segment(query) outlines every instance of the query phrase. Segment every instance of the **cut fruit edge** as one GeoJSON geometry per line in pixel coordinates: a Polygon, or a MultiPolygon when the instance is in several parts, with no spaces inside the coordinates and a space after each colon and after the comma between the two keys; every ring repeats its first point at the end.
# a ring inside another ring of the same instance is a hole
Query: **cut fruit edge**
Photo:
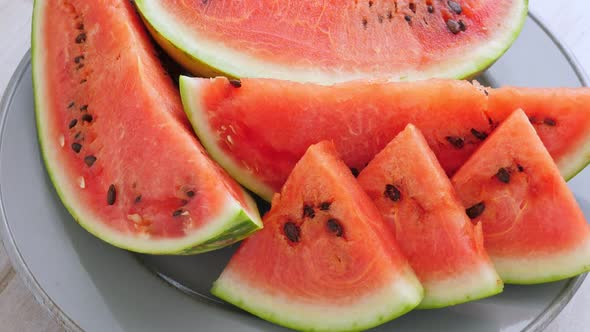
{"type": "Polygon", "coordinates": [[[509,258],[492,257],[493,262],[497,270],[503,277],[504,282],[510,284],[522,284],[524,285],[551,282],[569,278],[590,271],[590,239],[586,239],[586,241],[577,247],[560,253],[556,253],[548,254],[542,257],[531,257],[509,258]],[[586,264],[579,264],[583,262],[586,264]]]}
{"type": "Polygon", "coordinates": [[[429,293],[416,309],[432,309],[446,307],[485,298],[501,293],[504,287],[502,282],[493,266],[482,264],[477,271],[475,270],[466,271],[460,275],[455,275],[445,280],[432,281],[423,284],[424,288],[428,290],[429,293]]]}
{"type": "Polygon", "coordinates": [[[211,292],[216,296],[264,319],[293,329],[323,331],[313,327],[330,325],[329,331],[355,331],[371,328],[396,318],[414,309],[420,302],[423,296],[422,289],[411,271],[405,272],[412,275],[411,277],[398,277],[386,286],[379,289],[350,305],[343,306],[330,304],[322,305],[299,302],[279,294],[270,294],[249,284],[228,268],[214,284],[211,292]],[[289,317],[273,315],[273,312],[289,312],[289,317]],[[370,316],[365,316],[369,307],[374,313],[370,316]],[[413,279],[416,283],[411,282],[413,279]]]}
{"type": "Polygon", "coordinates": [[[37,4],[34,8],[33,17],[31,62],[32,66],[36,122],[40,150],[49,176],[59,197],[68,211],[77,222],[90,233],[110,244],[120,248],[136,252],[151,254],[191,254],[213,250],[228,244],[228,235],[241,234],[239,239],[234,238],[231,243],[241,240],[262,227],[262,222],[258,212],[257,206],[253,199],[242,189],[246,206],[242,206],[228,191],[224,205],[219,215],[211,216],[210,220],[206,221],[207,226],[181,239],[157,239],[142,238],[132,233],[122,233],[107,226],[100,219],[81,209],[72,208],[78,200],[75,190],[68,189],[78,187],[59,165],[53,164],[54,157],[62,150],[57,141],[46,138],[46,126],[49,113],[45,107],[44,101],[48,100],[41,69],[45,67],[42,50],[38,46],[42,38],[41,23],[43,4],[37,4]]]}
{"type": "Polygon", "coordinates": [[[202,104],[203,97],[201,88],[206,80],[198,79],[193,79],[186,76],[180,76],[180,91],[185,111],[199,139],[210,155],[216,161],[237,181],[266,200],[270,202],[274,193],[273,189],[257,179],[254,174],[250,174],[240,165],[234,160],[223,152],[216,143],[215,139],[216,135],[210,126],[206,118],[207,112],[205,105],[202,104]]]}
{"type": "MultiPolygon", "coordinates": [[[[204,36],[196,36],[194,31],[187,31],[185,26],[173,17],[156,1],[136,0],[135,3],[141,15],[153,36],[168,53],[180,63],[195,74],[209,76],[224,75],[232,77],[271,78],[328,84],[363,79],[370,79],[374,77],[374,73],[350,72],[332,72],[322,71],[315,68],[291,68],[286,65],[268,63],[224,45],[219,42],[209,40],[204,36]]],[[[420,71],[401,73],[396,77],[389,78],[392,82],[406,80],[410,81],[431,78],[463,78],[474,77],[492,65],[501,55],[505,53],[519,35],[527,16],[528,10],[528,0],[517,1],[509,16],[504,22],[519,22],[508,26],[505,30],[498,31],[494,39],[477,46],[475,51],[468,53],[469,61],[464,58],[456,59],[435,67],[428,71],[420,71]]]]}

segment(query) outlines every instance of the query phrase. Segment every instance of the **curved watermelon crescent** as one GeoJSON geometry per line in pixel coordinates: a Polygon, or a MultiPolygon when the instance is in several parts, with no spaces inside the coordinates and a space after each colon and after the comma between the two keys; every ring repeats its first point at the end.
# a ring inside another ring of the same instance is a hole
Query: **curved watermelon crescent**
{"type": "Polygon", "coordinates": [[[228,192],[224,207],[220,209],[221,213],[211,217],[206,226],[192,234],[181,239],[169,240],[165,239],[159,240],[135,237],[116,231],[104,225],[102,221],[84,209],[76,196],[75,191],[67,189],[76,185],[72,180],[71,175],[66,174],[64,169],[53,163],[54,157],[61,149],[57,141],[46,139],[46,127],[48,114],[44,101],[49,99],[43,83],[42,72],[44,56],[43,49],[38,46],[42,41],[41,21],[45,0],[36,0],[33,15],[32,40],[32,57],[33,87],[35,99],[35,109],[38,138],[43,159],[49,176],[63,204],[76,221],[89,232],[102,240],[120,248],[137,252],[151,254],[193,254],[213,250],[241,240],[262,227],[262,222],[258,213],[256,204],[250,196],[244,192],[246,207],[244,208],[228,192]]]}
{"type": "MultiPolygon", "coordinates": [[[[196,75],[211,77],[222,75],[232,77],[271,78],[328,84],[359,79],[370,79],[374,77],[374,73],[354,72],[333,72],[323,71],[316,68],[294,67],[266,62],[223,44],[222,42],[209,39],[204,35],[198,35],[172,16],[161,4],[161,0],[136,0],[135,3],[148,28],[157,42],[179,63],[196,75]]],[[[516,23],[498,31],[494,39],[475,47],[473,51],[463,57],[433,67],[428,71],[416,71],[401,73],[395,77],[391,77],[390,81],[411,81],[435,77],[440,78],[464,78],[473,77],[486,69],[508,50],[519,34],[525,21],[528,10],[528,0],[516,1],[510,16],[506,21],[516,23]]]]}

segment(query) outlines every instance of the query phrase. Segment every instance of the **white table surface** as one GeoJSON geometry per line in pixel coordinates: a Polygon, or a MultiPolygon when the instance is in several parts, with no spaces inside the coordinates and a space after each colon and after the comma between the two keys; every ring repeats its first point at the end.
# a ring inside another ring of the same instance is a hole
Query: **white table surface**
{"type": "MultiPolygon", "coordinates": [[[[61,327],[35,301],[11,267],[2,247],[0,245],[0,331],[12,332],[41,331],[62,331],[61,327]]],[[[590,73],[590,0],[529,0],[531,10],[544,20],[552,32],[562,40],[573,52],[587,73],[590,73]]],[[[0,92],[3,91],[19,61],[30,45],[30,26],[33,0],[0,0],[0,92]]],[[[590,277],[555,321],[547,328],[547,332],[567,332],[590,331],[590,277]]]]}

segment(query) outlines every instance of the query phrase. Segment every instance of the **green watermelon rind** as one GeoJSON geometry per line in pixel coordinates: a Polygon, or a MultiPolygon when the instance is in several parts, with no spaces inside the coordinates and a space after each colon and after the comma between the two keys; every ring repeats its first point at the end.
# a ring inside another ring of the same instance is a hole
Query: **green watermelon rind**
{"type": "Polygon", "coordinates": [[[91,222],[93,216],[85,216],[82,208],[75,208],[75,194],[67,190],[68,185],[74,186],[73,181],[67,181],[67,175],[62,173],[60,167],[52,165],[51,159],[49,155],[49,139],[45,139],[45,133],[43,103],[45,91],[41,85],[40,70],[42,57],[39,53],[38,42],[42,32],[38,30],[44,0],[35,0],[33,13],[32,28],[32,62],[33,84],[37,133],[41,154],[49,177],[54,185],[55,190],[65,207],[78,224],[95,236],[112,245],[126,250],[148,254],[194,254],[217,249],[242,240],[263,227],[255,201],[242,189],[246,204],[244,209],[228,192],[226,206],[220,209],[221,214],[212,218],[208,223],[213,226],[206,231],[186,237],[182,241],[170,240],[144,240],[125,236],[102,225],[99,220],[91,222]],[[231,235],[235,237],[231,240],[227,237],[231,235]]]}
{"type": "MultiPolygon", "coordinates": [[[[253,78],[262,77],[328,84],[361,79],[373,79],[374,74],[358,72],[348,72],[338,73],[324,72],[315,68],[297,68],[286,65],[277,65],[263,61],[226,46],[219,42],[208,40],[203,36],[194,37],[194,31],[186,31],[181,22],[168,14],[164,8],[160,7],[158,1],[135,0],[136,6],[153,37],[169,55],[195,75],[211,77],[222,75],[230,77],[246,77],[253,78]]],[[[435,68],[429,72],[401,73],[395,77],[391,77],[390,81],[407,81],[425,79],[434,77],[459,79],[473,77],[487,69],[508,50],[520,33],[524,24],[528,11],[528,0],[520,0],[515,3],[511,18],[505,21],[514,23],[506,25],[505,31],[497,32],[497,37],[482,46],[471,54],[470,59],[460,58],[453,62],[446,63],[443,68],[435,68]]]]}
{"type": "MultiPolygon", "coordinates": [[[[292,297],[285,297],[275,294],[271,295],[263,290],[253,288],[248,281],[239,279],[234,272],[226,268],[219,279],[215,281],[211,290],[212,294],[256,316],[273,323],[300,331],[362,331],[391,321],[409,312],[417,307],[423,298],[423,289],[413,273],[408,273],[396,279],[391,296],[384,296],[383,303],[370,302],[355,305],[363,309],[350,309],[356,304],[349,305],[336,303],[315,307],[311,303],[304,302],[300,304],[295,303],[292,297]],[[350,317],[360,313],[364,321],[353,321],[350,317]],[[290,312],[289,317],[281,317],[279,312],[290,312]],[[322,317],[313,317],[318,314],[322,317]],[[382,313],[376,314],[381,309],[382,313]],[[348,315],[342,311],[348,311],[348,315]],[[339,309],[341,313],[336,314],[339,309]],[[405,294],[399,291],[404,290],[405,294]]],[[[389,291],[384,288],[375,290],[375,294],[379,295],[389,291]]]]}
{"type": "Polygon", "coordinates": [[[255,175],[246,171],[243,167],[238,164],[229,156],[221,150],[216,141],[216,137],[212,129],[208,126],[209,122],[206,118],[207,111],[201,103],[201,90],[199,87],[202,83],[201,79],[195,79],[185,76],[180,76],[179,83],[181,96],[185,111],[194,129],[202,144],[206,149],[212,158],[220,164],[234,179],[244,186],[257,194],[267,201],[271,200],[274,193],[274,190],[257,179],[255,175]]]}
{"type": "Polygon", "coordinates": [[[590,239],[588,239],[576,248],[546,256],[532,255],[527,257],[517,258],[507,258],[501,259],[491,256],[498,272],[506,284],[528,285],[545,283],[558,281],[574,277],[590,271],[590,239]]]}
{"type": "Polygon", "coordinates": [[[438,281],[438,286],[433,283],[423,284],[425,291],[425,296],[423,300],[416,309],[434,309],[446,307],[482,299],[496,295],[502,292],[504,288],[504,284],[491,264],[483,264],[479,267],[479,271],[470,270],[464,272],[462,276],[454,276],[445,280],[438,281]],[[433,296],[433,292],[439,293],[433,296]]]}

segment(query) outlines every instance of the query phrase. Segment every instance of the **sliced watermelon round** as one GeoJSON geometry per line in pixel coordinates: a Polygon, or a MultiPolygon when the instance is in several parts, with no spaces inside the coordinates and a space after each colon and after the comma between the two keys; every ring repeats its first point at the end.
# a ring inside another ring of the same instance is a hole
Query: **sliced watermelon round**
{"type": "Polygon", "coordinates": [[[590,270],[590,227],[557,168],[524,112],[520,110],[510,115],[454,176],[452,181],[470,219],[483,224],[485,246],[499,274],[506,283],[527,284],[546,282],[567,278],[590,270]]]}
{"type": "Polygon", "coordinates": [[[217,73],[235,77],[263,77],[322,83],[333,83],[356,79],[381,78],[392,80],[414,80],[434,77],[461,78],[471,76],[484,70],[506,51],[519,34],[527,13],[527,0],[480,0],[476,1],[456,0],[370,1],[308,1],[286,2],[266,0],[262,1],[189,1],[167,0],[135,0],[136,4],[156,40],[179,62],[196,74],[213,76],[217,73]]]}
{"type": "Polygon", "coordinates": [[[154,50],[131,4],[125,0],[77,1],[37,0],[35,4],[33,34],[33,73],[38,135],[47,170],[64,204],[76,220],[91,233],[116,246],[134,251],[158,254],[171,253],[184,254],[212,250],[237,241],[262,227],[254,201],[229,176],[210,159],[190,131],[177,91],[156,58],[154,50]]]}
{"type": "Polygon", "coordinates": [[[494,268],[485,250],[480,225],[474,227],[465,213],[464,207],[457,198],[451,183],[439,164],[420,131],[411,124],[380,152],[358,176],[359,185],[367,192],[378,208],[385,221],[392,225],[399,247],[424,287],[425,297],[418,308],[437,308],[475,300],[500,293],[504,285],[494,268]]]}
{"type": "Polygon", "coordinates": [[[347,165],[359,171],[400,132],[411,122],[419,128],[447,174],[452,175],[469,157],[503,119],[522,104],[531,117],[540,136],[565,177],[570,178],[590,161],[590,102],[590,88],[539,89],[507,88],[484,91],[464,81],[434,80],[400,83],[366,82],[361,81],[325,86],[267,79],[246,79],[230,82],[225,78],[205,79],[181,77],[181,93],[185,109],[202,143],[216,160],[241,183],[268,200],[279,190],[297,161],[310,145],[325,140],[333,140],[347,165]]]}
{"type": "Polygon", "coordinates": [[[388,321],[409,311],[420,303],[423,290],[406,260],[401,254],[393,236],[370,199],[362,190],[348,169],[339,158],[332,143],[323,142],[311,147],[294,169],[281,193],[274,197],[271,210],[264,218],[265,228],[244,241],[212,288],[213,294],[264,319],[298,330],[321,331],[356,331],[366,329],[388,321]]]}

